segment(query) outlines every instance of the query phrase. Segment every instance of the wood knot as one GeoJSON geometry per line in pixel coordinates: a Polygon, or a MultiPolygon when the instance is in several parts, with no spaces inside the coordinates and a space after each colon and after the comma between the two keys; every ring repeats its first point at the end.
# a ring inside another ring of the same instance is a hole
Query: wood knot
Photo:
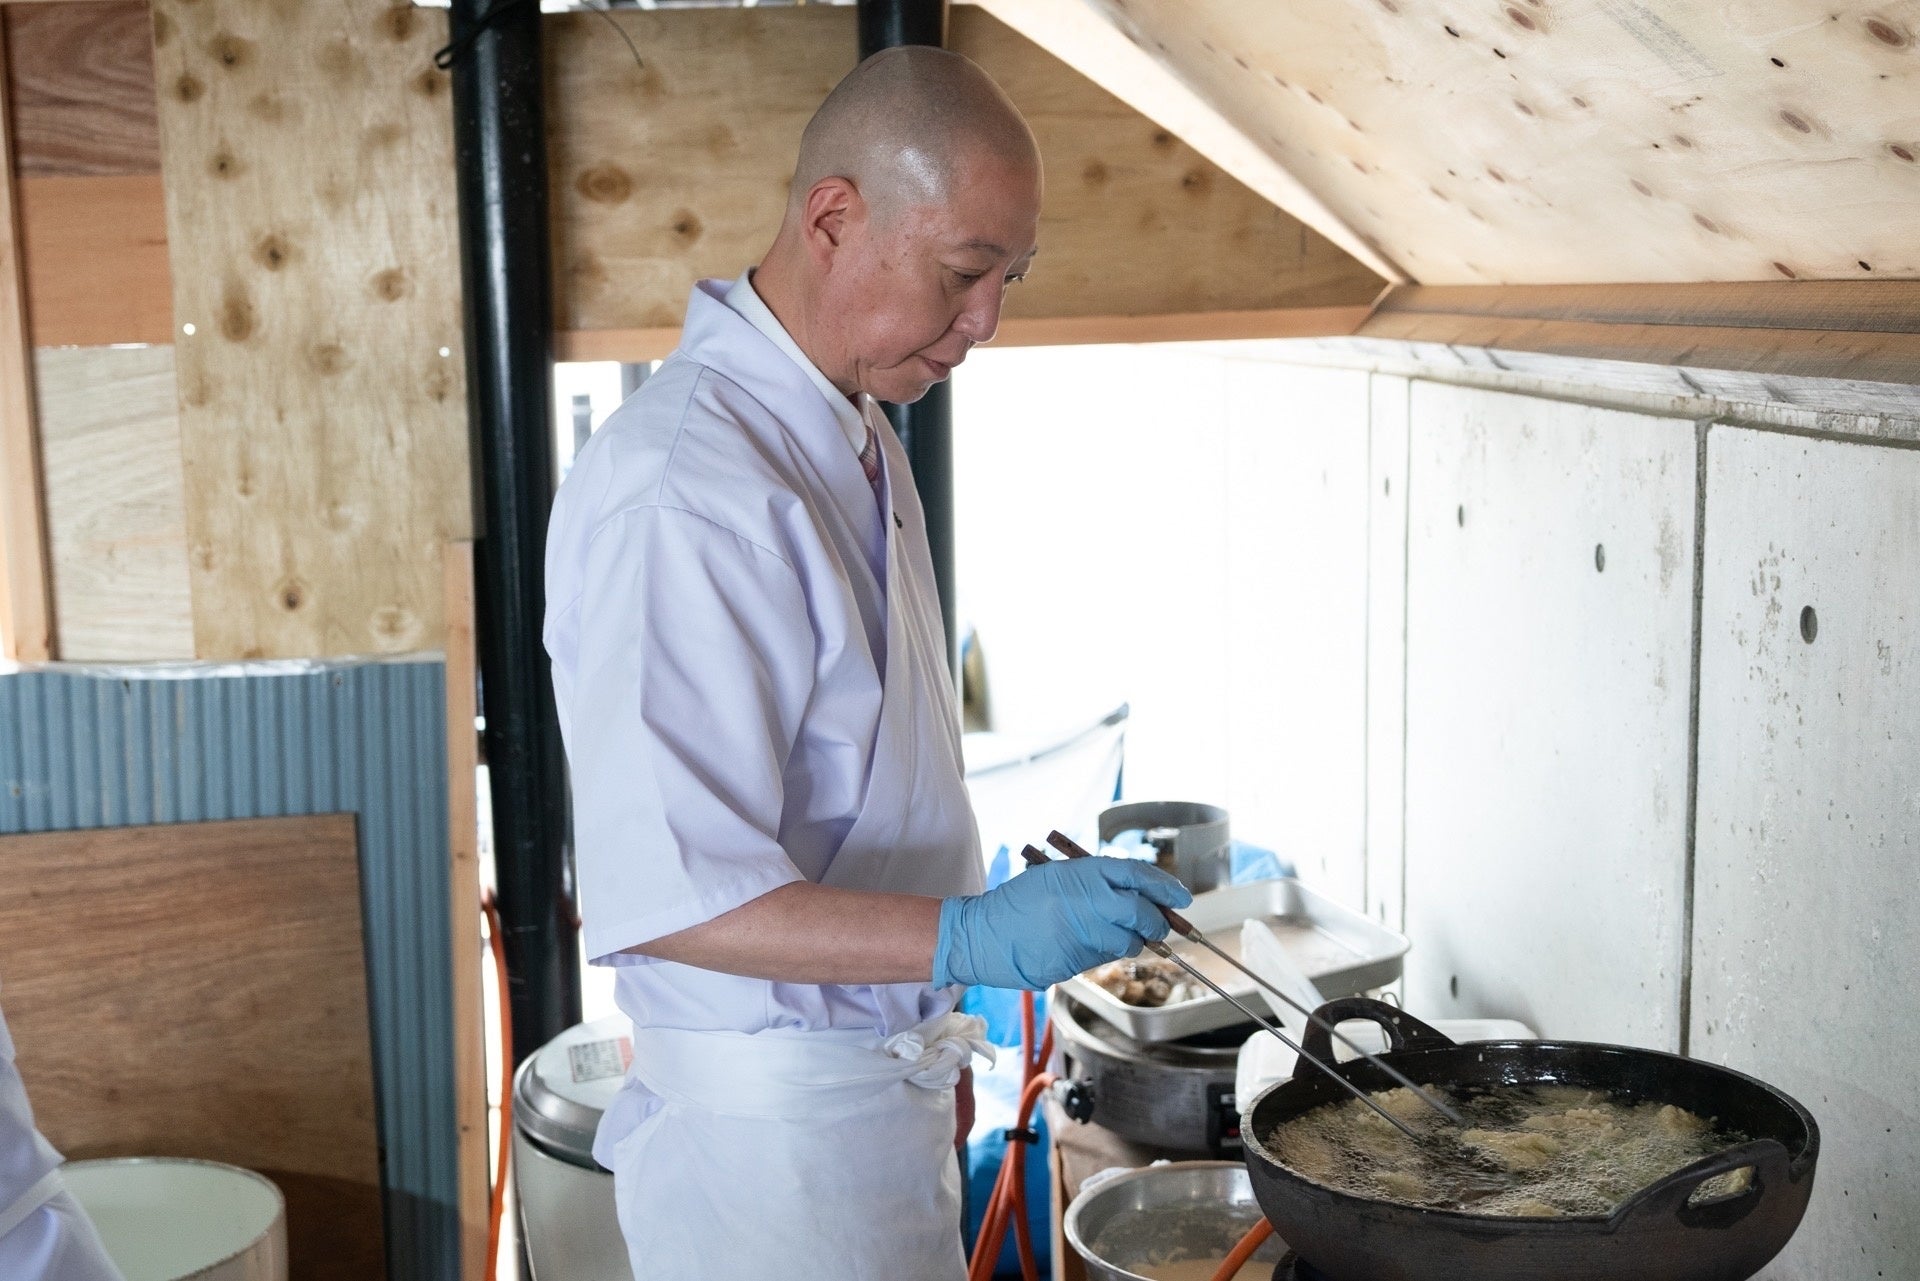
{"type": "Polygon", "coordinates": [[[1188,192],[1200,193],[1207,189],[1208,185],[1207,175],[1203,171],[1195,169],[1186,171],[1181,178],[1181,187],[1188,192]]]}
{"type": "Polygon", "coordinates": [[[1169,131],[1159,130],[1152,135],[1152,142],[1154,146],[1163,148],[1170,147],[1174,141],[1173,136],[1169,131]]]}
{"type": "Polygon", "coordinates": [[[697,239],[703,233],[703,225],[698,217],[689,210],[683,209],[675,212],[671,226],[673,233],[682,240],[690,242],[697,239]]]}
{"type": "Polygon", "coordinates": [[[1812,125],[1803,117],[1791,110],[1784,109],[1779,112],[1779,119],[1789,127],[1797,132],[1809,135],[1812,131],[1812,125]]]}
{"type": "Polygon", "coordinates": [[[221,145],[208,160],[208,171],[214,178],[229,179],[239,176],[244,170],[244,165],[230,147],[221,145]]]}
{"type": "Polygon", "coordinates": [[[262,92],[250,99],[247,105],[248,113],[265,123],[280,123],[288,117],[288,109],[284,99],[272,92],[262,92]]]}
{"type": "Polygon", "coordinates": [[[596,203],[616,205],[626,201],[631,194],[632,182],[628,174],[617,166],[609,164],[592,167],[582,172],[576,183],[576,188],[582,197],[596,203]]]}
{"type": "Polygon", "coordinates": [[[1914,149],[1906,145],[1898,143],[1891,143],[1886,147],[1890,154],[1900,161],[1907,163],[1916,163],[1916,154],[1914,149]]]}
{"type": "Polygon", "coordinates": [[[1776,271],[1784,277],[1790,279],[1797,279],[1797,273],[1785,263],[1779,261],[1775,261],[1771,264],[1776,271]]]}
{"type": "Polygon", "coordinates": [[[334,342],[317,343],[309,350],[309,363],[314,372],[324,377],[334,377],[345,371],[349,367],[350,362],[344,347],[334,342]]]}
{"type": "Polygon", "coordinates": [[[1534,31],[1538,29],[1538,25],[1535,19],[1527,13],[1510,5],[1505,11],[1506,15],[1513,24],[1525,30],[1534,31]]]}
{"type": "Polygon", "coordinates": [[[415,30],[416,22],[414,9],[411,4],[399,4],[384,11],[379,18],[380,27],[390,39],[396,42],[403,42],[409,39],[415,30]]]}
{"type": "Polygon", "coordinates": [[[298,578],[291,578],[282,581],[275,589],[277,601],[286,611],[293,612],[298,610],[308,601],[307,586],[298,578]]]}
{"type": "Polygon", "coordinates": [[[175,33],[175,27],[170,17],[156,9],[153,13],[153,41],[156,48],[164,48],[170,43],[175,33]]]}
{"type": "Polygon", "coordinates": [[[1701,213],[1695,212],[1692,219],[1702,228],[1713,234],[1725,234],[1723,229],[1716,221],[1701,213]]]}
{"type": "Polygon", "coordinates": [[[270,232],[260,237],[255,243],[252,256],[259,265],[270,271],[279,271],[292,258],[292,245],[279,233],[270,232]]]}
{"type": "Polygon", "coordinates": [[[413,80],[412,85],[415,92],[425,98],[434,99],[441,95],[445,85],[446,74],[434,68],[430,67],[420,72],[413,80]]]}
{"type": "Polygon", "coordinates": [[[175,98],[184,105],[196,102],[204,95],[205,89],[203,82],[190,73],[182,73],[175,82],[173,89],[175,98]]]}
{"type": "Polygon", "coordinates": [[[1644,196],[1650,197],[1653,193],[1651,187],[1642,180],[1636,178],[1631,180],[1631,185],[1635,191],[1644,196]]]}
{"type": "Polygon", "coordinates": [[[229,33],[223,32],[215,36],[206,47],[210,56],[223,67],[229,70],[238,70],[248,65],[252,59],[253,49],[252,42],[229,33]]]}
{"type": "Polygon", "coordinates": [[[1590,109],[1590,103],[1583,97],[1576,95],[1571,98],[1572,104],[1578,108],[1583,109],[1590,109]]]}
{"type": "Polygon", "coordinates": [[[1084,182],[1090,185],[1099,185],[1105,183],[1109,176],[1109,172],[1105,164],[1098,160],[1092,160],[1087,163],[1082,171],[1082,177],[1084,182]]]}
{"type": "Polygon", "coordinates": [[[256,316],[250,300],[242,289],[230,283],[224,294],[220,310],[219,325],[223,337],[233,342],[244,342],[252,336],[256,327],[256,316]]]}
{"type": "Polygon", "coordinates": [[[374,296],[385,302],[396,302],[408,295],[410,284],[408,275],[404,268],[392,267],[378,272],[372,277],[371,288],[374,296]]]}

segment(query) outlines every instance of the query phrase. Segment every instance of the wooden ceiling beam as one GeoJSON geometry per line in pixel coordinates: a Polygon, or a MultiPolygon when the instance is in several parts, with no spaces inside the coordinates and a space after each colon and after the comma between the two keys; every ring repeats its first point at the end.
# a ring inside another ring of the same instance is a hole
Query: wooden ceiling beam
{"type": "Polygon", "coordinates": [[[1411,277],[1373,240],[1356,232],[1286,168],[1166,66],[1082,0],[970,0],[1154,122],[1167,129],[1239,181],[1361,261],[1386,282],[1407,282],[1411,277]]]}
{"type": "Polygon", "coordinates": [[[1358,331],[1359,337],[1534,352],[1552,355],[1743,372],[1920,385],[1920,281],[1547,286],[1422,286],[1393,288],[1358,331]]]}

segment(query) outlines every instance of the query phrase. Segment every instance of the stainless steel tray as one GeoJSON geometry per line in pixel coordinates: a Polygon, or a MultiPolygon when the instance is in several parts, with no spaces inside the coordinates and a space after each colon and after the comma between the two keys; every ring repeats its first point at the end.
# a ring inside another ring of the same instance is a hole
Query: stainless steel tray
{"type": "MultiPolygon", "coordinates": [[[[1216,945],[1238,958],[1242,922],[1261,917],[1271,925],[1294,961],[1328,1000],[1359,994],[1398,980],[1410,940],[1288,877],[1233,886],[1200,894],[1183,914],[1216,945]]],[[[1210,991],[1195,999],[1158,1007],[1137,1007],[1122,1002],[1083,974],[1061,983],[1061,989],[1130,1036],[1141,1041],[1169,1041],[1246,1021],[1233,1005],[1210,991]]],[[[1253,981],[1195,944],[1169,937],[1173,949],[1255,1011],[1268,1013],[1268,1002],[1253,981]]]]}

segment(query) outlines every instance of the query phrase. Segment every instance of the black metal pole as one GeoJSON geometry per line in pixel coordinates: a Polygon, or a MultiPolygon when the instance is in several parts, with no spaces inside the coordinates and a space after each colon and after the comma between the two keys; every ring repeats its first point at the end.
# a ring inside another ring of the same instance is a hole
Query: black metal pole
{"type": "Polygon", "coordinates": [[[579,972],[570,860],[564,756],[542,640],[544,542],[555,481],[552,412],[552,322],[540,6],[491,0],[451,0],[452,86],[470,417],[477,469],[476,620],[499,905],[508,959],[513,1058],[516,1064],[580,1019],[579,972]]]}
{"type": "MultiPolygon", "coordinates": [[[[922,399],[911,405],[884,404],[883,408],[905,447],[925,514],[929,546],[946,635],[949,663],[958,676],[958,643],[955,607],[954,506],[952,443],[952,392],[950,380],[934,385],[922,399]]],[[[858,23],[861,60],[884,48],[913,44],[944,47],[948,29],[948,0],[858,0],[858,23]]]]}

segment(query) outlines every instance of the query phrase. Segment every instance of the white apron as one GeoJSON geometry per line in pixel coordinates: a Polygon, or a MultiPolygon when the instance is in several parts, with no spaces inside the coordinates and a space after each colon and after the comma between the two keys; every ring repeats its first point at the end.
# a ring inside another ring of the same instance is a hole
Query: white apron
{"type": "Polygon", "coordinates": [[[35,1129],[25,1090],[14,1063],[14,1047],[4,1019],[0,1014],[0,1279],[7,1281],[119,1281],[120,1274],[109,1259],[89,1219],[64,1191],[59,1171],[61,1158],[35,1129]]]}
{"type": "MultiPolygon", "coordinates": [[[[840,1281],[957,1281],[964,1276],[953,1087],[974,1053],[992,1056],[980,1019],[948,1013],[892,1037],[852,1030],[741,1033],[636,1027],[630,1082],[611,1106],[600,1131],[623,1136],[595,1153],[614,1172],[619,1216],[636,1281],[730,1281],[763,1276],[820,1277],[840,1281]]],[[[976,850],[977,834],[963,779],[958,722],[920,506],[910,484],[893,483],[910,472],[896,437],[883,428],[887,521],[887,656],[879,730],[865,802],[821,883],[873,889],[901,879],[888,873],[896,853],[958,841],[976,850]]]]}

